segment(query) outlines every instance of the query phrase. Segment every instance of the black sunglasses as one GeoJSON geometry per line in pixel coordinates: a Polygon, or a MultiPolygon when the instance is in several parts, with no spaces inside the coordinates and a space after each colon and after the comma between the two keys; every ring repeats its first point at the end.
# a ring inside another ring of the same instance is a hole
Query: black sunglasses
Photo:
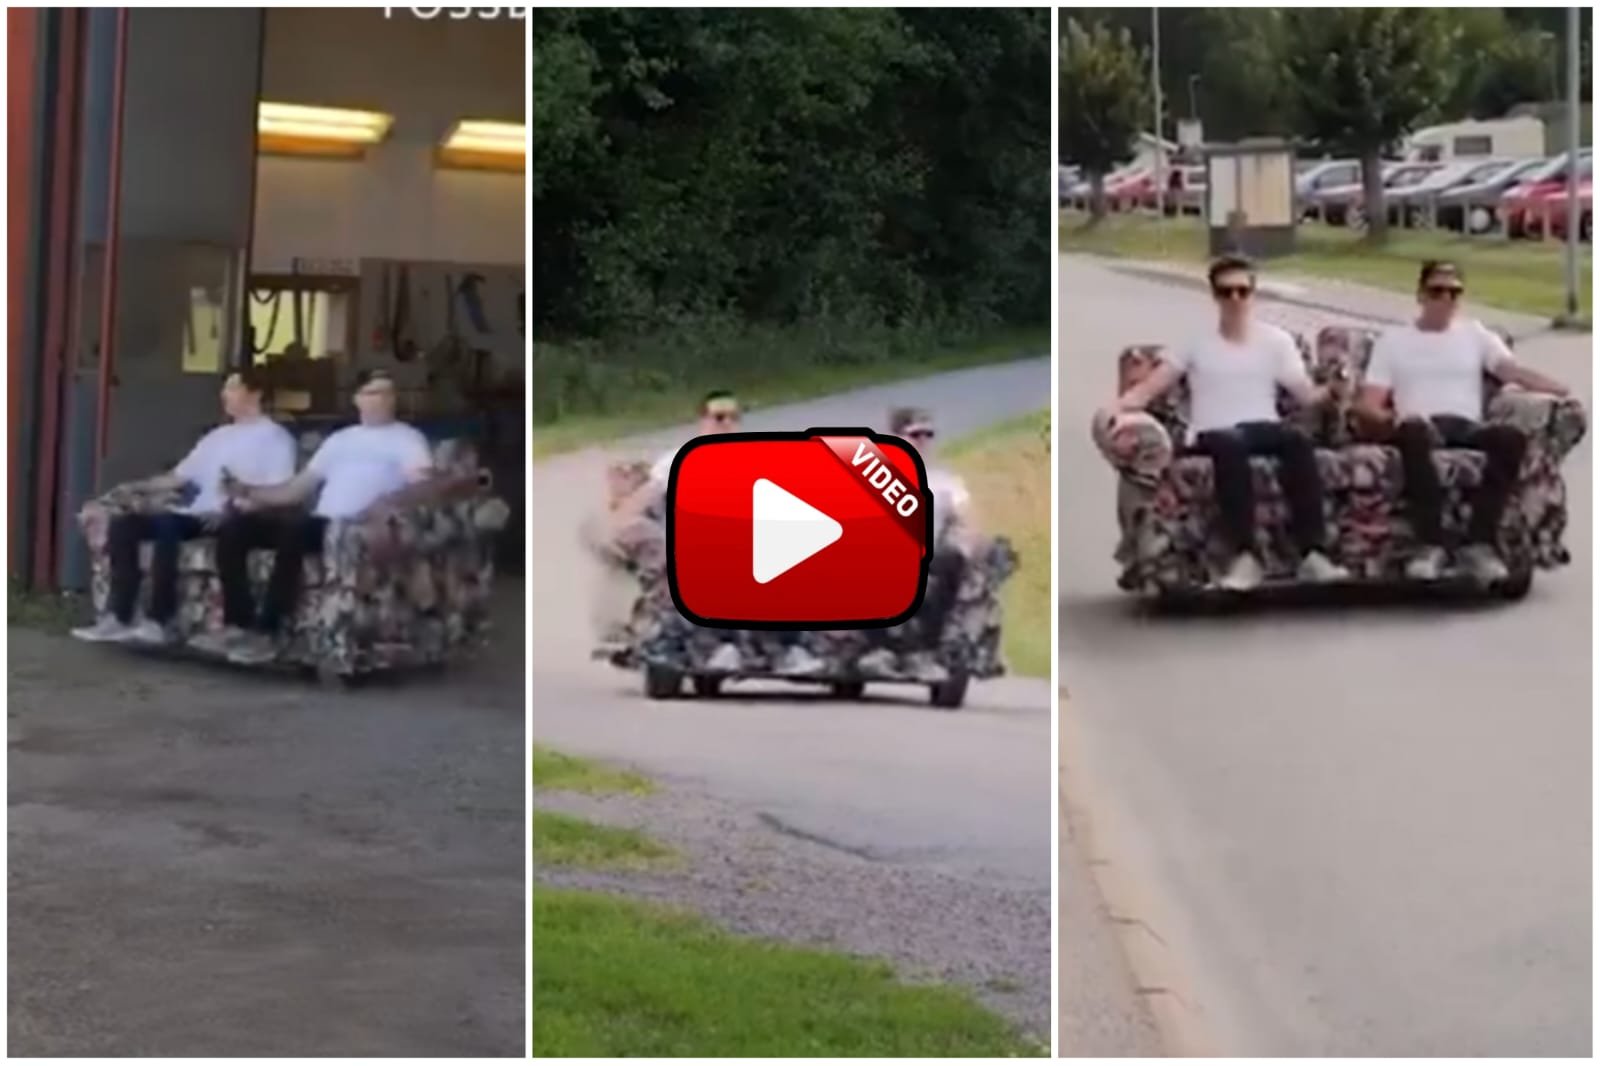
{"type": "Polygon", "coordinates": [[[930,428],[916,428],[907,430],[905,435],[909,438],[915,440],[934,439],[936,435],[936,431],[930,428]]]}
{"type": "Polygon", "coordinates": [[[741,411],[725,411],[710,412],[709,417],[715,422],[721,424],[727,424],[738,423],[741,419],[741,411]]]}
{"type": "Polygon", "coordinates": [[[1253,292],[1253,286],[1240,285],[1234,286],[1224,285],[1220,286],[1213,286],[1212,290],[1215,297],[1219,299],[1234,299],[1241,300],[1249,298],[1253,292]]]}
{"type": "Polygon", "coordinates": [[[1437,285],[1428,285],[1424,290],[1427,296],[1434,299],[1445,298],[1453,301],[1459,298],[1464,293],[1464,288],[1459,286],[1437,285]]]}

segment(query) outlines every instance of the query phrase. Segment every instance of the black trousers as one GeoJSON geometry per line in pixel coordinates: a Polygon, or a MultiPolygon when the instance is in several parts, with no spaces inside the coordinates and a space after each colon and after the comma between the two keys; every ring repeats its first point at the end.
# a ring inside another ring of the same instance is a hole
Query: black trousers
{"type": "Polygon", "coordinates": [[[1497,539],[1497,532],[1528,446],[1528,438],[1518,427],[1502,424],[1485,425],[1467,418],[1437,415],[1427,421],[1409,418],[1397,426],[1394,438],[1402,456],[1405,495],[1416,536],[1428,546],[1443,545],[1442,514],[1444,494],[1433,458],[1434,447],[1464,448],[1484,452],[1486,468],[1470,503],[1468,543],[1493,544],[1497,539]]]}
{"type": "Polygon", "coordinates": [[[938,649],[949,613],[954,608],[968,563],[965,556],[956,549],[937,549],[929,560],[929,579],[923,603],[916,615],[901,627],[894,629],[875,629],[866,631],[872,647],[898,646],[905,649],[934,650],[938,649]]]}
{"type": "Polygon", "coordinates": [[[217,563],[223,588],[225,624],[274,634],[298,603],[303,562],[307,554],[320,554],[328,519],[304,514],[272,514],[253,513],[230,516],[217,533],[217,563]],[[265,599],[257,613],[250,589],[247,565],[249,551],[268,548],[274,552],[274,562],[265,599]]]}
{"type": "Polygon", "coordinates": [[[1225,537],[1235,553],[1255,550],[1255,494],[1250,462],[1251,456],[1269,456],[1278,460],[1278,477],[1289,506],[1292,538],[1302,554],[1323,548],[1326,535],[1322,484],[1312,441],[1300,428],[1280,422],[1248,422],[1224,429],[1201,432],[1187,453],[1207,455],[1213,462],[1215,493],[1225,537]]]}
{"type": "Polygon", "coordinates": [[[151,602],[149,618],[164,625],[175,614],[177,598],[177,565],[180,544],[207,534],[201,519],[189,514],[165,512],[155,514],[126,514],[112,518],[108,531],[108,549],[111,568],[109,607],[114,617],[124,624],[131,623],[137,603],[141,576],[139,554],[141,543],[151,541],[154,545],[151,572],[151,602]]]}

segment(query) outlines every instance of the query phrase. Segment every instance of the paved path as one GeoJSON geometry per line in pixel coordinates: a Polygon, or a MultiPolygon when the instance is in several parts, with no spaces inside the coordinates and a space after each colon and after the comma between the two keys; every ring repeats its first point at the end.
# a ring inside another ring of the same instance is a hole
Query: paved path
{"type": "Polygon", "coordinates": [[[507,581],[496,591],[497,638],[483,658],[450,671],[344,692],[288,678],[147,656],[18,627],[8,633],[8,1015],[9,1053],[29,1057],[518,1057],[525,1052],[526,876],[523,585],[507,581]]]}
{"type": "MultiPolygon", "coordinates": [[[[1319,610],[1173,621],[1145,618],[1113,587],[1114,480],[1087,437],[1090,413],[1111,395],[1116,351],[1130,341],[1178,341],[1211,322],[1209,302],[1193,289],[1130,276],[1086,258],[1064,257],[1061,278],[1060,468],[1062,681],[1073,691],[1062,733],[1079,739],[1067,762],[1083,776],[1074,785],[1146,928],[1159,939],[1158,978],[1186,1002],[1186,1038],[1231,1053],[1281,1055],[1589,1055],[1591,1032],[1591,460],[1587,442],[1567,465],[1575,565],[1540,578],[1526,603],[1498,609],[1319,610]]],[[[1520,343],[1523,356],[1591,394],[1590,337],[1547,334],[1520,343]]],[[[1266,316],[1299,328],[1332,320],[1329,313],[1264,303],[1266,316]]]]}
{"type": "MultiPolygon", "coordinates": [[[[577,754],[623,760],[838,849],[933,877],[963,879],[980,890],[1004,889],[1032,912],[1016,916],[1029,927],[1048,912],[1051,880],[1051,694],[1045,679],[1006,678],[973,686],[966,709],[953,714],[930,710],[922,689],[893,687],[859,705],[811,699],[803,688],[739,686],[719,701],[655,703],[642,698],[640,677],[589,661],[586,603],[592,569],[579,547],[576,530],[587,509],[599,505],[604,456],[593,449],[534,464],[530,516],[534,555],[532,653],[534,740],[577,754]]],[[[750,429],[804,428],[813,424],[880,424],[891,403],[921,403],[933,408],[948,436],[1042,407],[1049,395],[1049,361],[1042,359],[956,372],[753,414],[750,429]]],[[[618,444],[613,452],[649,454],[687,438],[688,428],[618,444]]],[[[1035,959],[1017,961],[1021,970],[1048,972],[1048,938],[1040,938],[1035,959]]]]}

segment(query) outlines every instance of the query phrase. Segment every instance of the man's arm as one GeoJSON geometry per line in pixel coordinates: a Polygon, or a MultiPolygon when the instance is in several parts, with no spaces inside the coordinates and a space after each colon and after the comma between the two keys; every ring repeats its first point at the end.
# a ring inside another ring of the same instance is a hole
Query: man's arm
{"type": "Polygon", "coordinates": [[[1484,364],[1487,372],[1502,382],[1535,392],[1546,393],[1560,397],[1569,395],[1569,389],[1562,383],[1518,361],[1502,337],[1480,324],[1479,328],[1484,347],[1484,364]]]}
{"type": "Polygon", "coordinates": [[[1163,359],[1149,374],[1118,397],[1113,409],[1120,413],[1143,411],[1177,384],[1185,373],[1183,366],[1163,359]]]}
{"type": "Polygon", "coordinates": [[[308,467],[288,480],[276,485],[248,485],[231,478],[224,486],[230,497],[251,508],[289,507],[302,503],[319,488],[323,480],[322,474],[308,467]]]}

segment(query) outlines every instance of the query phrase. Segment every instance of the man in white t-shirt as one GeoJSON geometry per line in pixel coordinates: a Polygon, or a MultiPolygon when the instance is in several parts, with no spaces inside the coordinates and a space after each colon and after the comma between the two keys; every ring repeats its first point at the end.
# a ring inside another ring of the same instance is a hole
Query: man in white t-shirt
{"type": "Polygon", "coordinates": [[[334,432],[319,447],[302,472],[281,484],[265,487],[234,484],[230,487],[239,512],[223,524],[218,534],[218,567],[224,594],[225,631],[215,640],[216,650],[241,663],[260,663],[276,657],[276,632],[297,605],[304,556],[320,552],[329,522],[374,521],[398,494],[433,477],[432,449],[421,431],[396,419],[396,391],[393,379],[382,370],[363,372],[354,397],[361,418],[358,424],[334,432]],[[249,550],[270,547],[274,552],[273,568],[265,598],[258,612],[249,587],[246,564],[249,550]],[[297,508],[314,495],[317,503],[309,514],[297,508]],[[268,513],[261,508],[291,508],[268,513]]]}
{"type": "Polygon", "coordinates": [[[1265,576],[1256,555],[1256,513],[1251,456],[1271,456],[1277,460],[1277,473],[1289,506],[1292,537],[1302,556],[1297,575],[1303,580],[1325,582],[1347,579],[1349,572],[1327,557],[1323,491],[1313,443],[1305,432],[1280,418],[1276,400],[1280,388],[1304,407],[1328,402],[1331,391],[1312,382],[1292,336],[1277,327],[1253,320],[1251,310],[1256,281],[1253,265],[1243,257],[1226,256],[1213,261],[1207,275],[1219,315],[1218,329],[1166,358],[1158,368],[1119,398],[1117,406],[1123,412],[1140,411],[1186,377],[1190,394],[1190,440],[1179,445],[1188,453],[1208,455],[1213,462],[1215,492],[1225,535],[1234,554],[1217,584],[1239,592],[1257,587],[1265,576]]]}
{"type": "Polygon", "coordinates": [[[1438,580],[1446,563],[1442,522],[1443,492],[1432,454],[1436,447],[1465,448],[1485,453],[1484,473],[1471,501],[1470,523],[1459,560],[1470,577],[1487,586],[1510,576],[1497,551],[1498,528],[1529,444],[1523,430],[1508,424],[1484,424],[1484,375],[1533,391],[1566,395],[1565,386],[1515,361],[1504,340],[1477,321],[1457,315],[1465,284],[1462,270],[1450,262],[1430,261],[1423,263],[1418,280],[1419,315],[1413,324],[1386,329],[1376,341],[1357,402],[1357,412],[1376,434],[1393,440],[1402,454],[1405,493],[1415,534],[1423,546],[1405,567],[1408,576],[1417,580],[1438,580]]]}
{"type": "Polygon", "coordinates": [[[223,486],[225,473],[247,484],[275,484],[293,477],[297,450],[291,434],[262,413],[263,383],[257,370],[247,367],[228,374],[221,390],[221,402],[228,421],[206,433],[171,471],[145,480],[141,486],[150,491],[189,489],[197,492],[190,502],[165,512],[125,514],[112,519],[106,532],[111,575],[107,613],[92,625],[72,630],[76,638],[89,641],[164,643],[169,639],[169,623],[177,608],[177,567],[180,543],[216,533],[229,504],[223,486]],[[150,608],[144,620],[133,623],[141,578],[139,555],[142,542],[153,541],[150,608]]]}
{"type": "Polygon", "coordinates": [[[907,406],[889,411],[889,433],[907,440],[922,457],[933,502],[934,542],[930,557],[928,591],[915,619],[907,627],[916,646],[906,655],[902,671],[893,650],[884,644],[862,655],[856,666],[866,676],[888,676],[900,671],[928,683],[948,680],[948,673],[938,660],[937,649],[949,612],[954,606],[973,546],[973,512],[971,496],[962,477],[937,462],[935,420],[926,408],[907,406]]]}

